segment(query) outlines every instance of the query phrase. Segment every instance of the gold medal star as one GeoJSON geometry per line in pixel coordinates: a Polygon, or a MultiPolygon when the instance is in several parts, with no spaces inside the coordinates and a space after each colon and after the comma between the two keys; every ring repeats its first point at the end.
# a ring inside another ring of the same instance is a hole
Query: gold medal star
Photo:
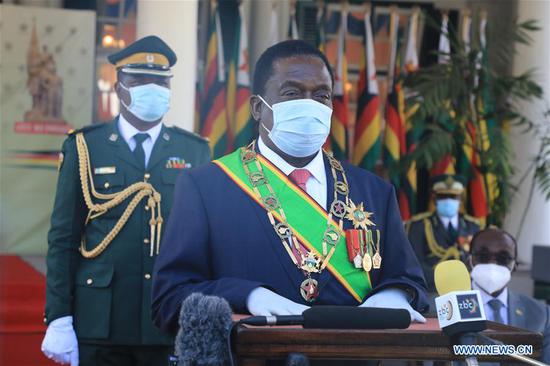
{"type": "Polygon", "coordinates": [[[355,229],[359,228],[359,227],[366,231],[367,227],[376,225],[369,219],[374,213],[364,211],[363,204],[364,203],[360,203],[357,207],[351,200],[347,208],[347,213],[346,218],[353,223],[355,229]]]}

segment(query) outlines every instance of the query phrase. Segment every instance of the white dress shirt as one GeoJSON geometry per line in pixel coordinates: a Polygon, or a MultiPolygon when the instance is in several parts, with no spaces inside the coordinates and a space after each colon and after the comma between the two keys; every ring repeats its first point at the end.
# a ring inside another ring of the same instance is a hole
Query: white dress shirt
{"type": "Polygon", "coordinates": [[[122,137],[126,142],[132,152],[135,150],[137,144],[134,138],[135,135],[139,133],[145,133],[150,136],[144,140],[142,144],[145,154],[145,166],[147,166],[155,143],[160,134],[162,127],[162,122],[153,127],[145,131],[141,131],[136,128],[132,125],[120,114],[118,120],[118,128],[120,133],[122,137]]]}
{"type": "MultiPolygon", "coordinates": [[[[311,174],[306,183],[306,192],[322,207],[327,209],[327,180],[323,155],[322,150],[320,150],[310,163],[299,169],[307,169],[311,174]]],[[[284,173],[287,176],[293,171],[298,168],[291,165],[278,155],[265,144],[259,136],[258,143],[258,147],[261,154],[284,173]]]]}
{"type": "Polygon", "coordinates": [[[486,315],[488,320],[494,321],[495,315],[493,310],[489,304],[489,301],[493,299],[498,299],[504,305],[500,309],[500,315],[503,320],[505,324],[508,324],[508,290],[506,286],[503,291],[496,297],[494,297],[487,293],[482,289],[472,280],[472,288],[475,290],[479,290],[481,295],[486,315]]]}
{"type": "Polygon", "coordinates": [[[446,230],[448,228],[450,222],[452,226],[455,230],[458,230],[459,222],[459,216],[457,215],[451,218],[438,215],[446,230]]]}

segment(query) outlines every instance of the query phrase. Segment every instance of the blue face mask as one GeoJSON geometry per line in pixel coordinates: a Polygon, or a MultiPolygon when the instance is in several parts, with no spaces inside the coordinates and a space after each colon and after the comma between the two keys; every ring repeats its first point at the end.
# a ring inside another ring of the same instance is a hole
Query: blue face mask
{"type": "Polygon", "coordinates": [[[444,199],[436,199],[436,208],[438,215],[448,218],[452,218],[456,216],[459,212],[460,200],[449,198],[444,199]]]}
{"type": "Polygon", "coordinates": [[[168,110],[170,105],[170,89],[153,83],[146,84],[128,88],[124,84],[120,83],[121,87],[129,92],[131,99],[130,105],[127,105],[121,98],[121,103],[126,107],[128,111],[141,120],[145,122],[153,122],[158,120],[164,116],[168,110]]]}
{"type": "Polygon", "coordinates": [[[271,107],[262,97],[258,95],[264,104],[273,111],[273,127],[269,131],[262,123],[262,127],[269,132],[269,137],[280,150],[289,155],[295,157],[305,157],[310,156],[319,151],[326,140],[330,132],[332,109],[325,105],[310,99],[300,99],[287,101],[275,104],[271,107]]]}

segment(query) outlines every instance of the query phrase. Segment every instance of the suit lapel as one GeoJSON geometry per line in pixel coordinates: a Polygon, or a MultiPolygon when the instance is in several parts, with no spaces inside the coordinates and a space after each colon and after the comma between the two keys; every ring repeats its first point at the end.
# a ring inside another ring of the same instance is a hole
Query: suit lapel
{"type": "Polygon", "coordinates": [[[172,137],[168,129],[163,125],[160,133],[153,147],[152,151],[151,156],[148,163],[147,170],[152,170],[162,159],[166,157],[166,155],[164,152],[172,143],[172,137]]]}
{"type": "Polygon", "coordinates": [[[323,157],[326,179],[327,184],[326,197],[327,197],[326,202],[327,207],[325,211],[330,212],[331,206],[331,204],[334,198],[334,179],[332,175],[330,164],[330,163],[325,153],[323,151],[323,157]]]}
{"type": "Polygon", "coordinates": [[[138,169],[142,169],[141,164],[139,164],[129,147],[121,135],[118,129],[118,118],[116,118],[111,124],[110,128],[106,131],[108,131],[106,138],[110,146],[116,150],[115,153],[116,156],[121,159],[138,169]]]}
{"type": "Polygon", "coordinates": [[[521,302],[519,296],[512,292],[513,291],[508,290],[508,324],[517,327],[522,328],[526,328],[525,308],[521,302]]]}

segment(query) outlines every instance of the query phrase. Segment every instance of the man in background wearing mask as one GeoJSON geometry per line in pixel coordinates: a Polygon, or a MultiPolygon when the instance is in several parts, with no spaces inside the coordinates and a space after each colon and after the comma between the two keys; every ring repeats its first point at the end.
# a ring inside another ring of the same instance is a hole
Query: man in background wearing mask
{"type": "Polygon", "coordinates": [[[461,200],[464,190],[464,186],[459,177],[452,175],[441,175],[433,178],[432,191],[435,204],[435,211],[422,213],[414,216],[405,225],[408,237],[422,266],[429,291],[435,293],[434,274],[434,268],[440,261],[455,259],[466,261],[469,250],[469,244],[472,237],[480,228],[479,222],[475,218],[459,213],[461,200]]]}
{"type": "Polygon", "coordinates": [[[159,37],[149,36],[110,56],[109,60],[117,69],[118,81],[115,86],[121,105],[121,113],[112,123],[94,124],[72,132],[64,142],[60,159],[58,185],[48,238],[46,307],[44,320],[48,327],[42,345],[43,354],[59,363],[84,366],[113,365],[166,365],[172,349],[173,339],[163,334],[152,324],[150,310],[151,276],[154,262],[158,254],[163,222],[170,212],[175,181],[181,171],[210,161],[208,143],[198,136],[175,127],[167,127],[161,122],[170,105],[170,79],[176,58],[174,52],[159,37]]]}
{"type": "Polygon", "coordinates": [[[333,75],[326,57],[316,48],[302,41],[293,40],[279,43],[267,49],[260,57],[255,68],[251,106],[252,115],[259,124],[259,138],[254,142],[212,163],[181,175],[176,186],[174,206],[155,268],[152,305],[155,324],[168,331],[175,332],[182,300],[194,292],[226,298],[235,313],[250,313],[254,315],[281,315],[300,314],[310,306],[331,304],[399,308],[407,309],[414,321],[425,321],[420,312],[427,308],[422,271],[405,235],[392,186],[370,172],[339,162],[321,149],[329,133],[332,110],[333,75]]]}
{"type": "Polygon", "coordinates": [[[525,329],[543,334],[543,347],[542,362],[550,364],[550,307],[545,304],[525,295],[516,293],[508,289],[511,273],[516,268],[517,244],[514,238],[508,232],[494,228],[489,228],[477,233],[471,242],[471,254],[469,258],[469,265],[471,269],[472,288],[480,291],[486,315],[489,320],[525,329]]]}

